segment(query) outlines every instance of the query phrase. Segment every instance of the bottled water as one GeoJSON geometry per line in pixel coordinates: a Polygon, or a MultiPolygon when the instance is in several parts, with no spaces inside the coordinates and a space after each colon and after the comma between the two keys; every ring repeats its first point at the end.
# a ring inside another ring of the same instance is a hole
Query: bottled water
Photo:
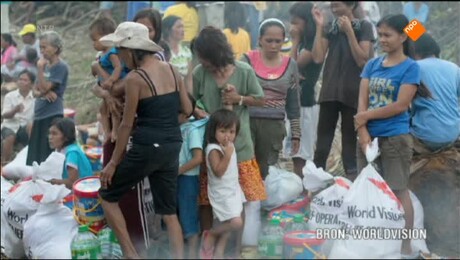
{"type": "Polygon", "coordinates": [[[286,234],[287,232],[298,231],[307,231],[309,230],[308,225],[304,220],[304,215],[302,214],[296,214],[294,217],[294,221],[289,223],[288,224],[286,227],[286,234]]]}
{"type": "Polygon", "coordinates": [[[101,249],[101,255],[102,259],[121,259],[122,257],[122,252],[118,240],[111,228],[107,226],[98,233],[98,238],[100,243],[101,249]]]}
{"type": "Polygon", "coordinates": [[[259,244],[258,246],[259,254],[264,257],[281,257],[283,250],[283,241],[284,231],[280,224],[280,219],[271,219],[268,226],[265,227],[262,231],[262,233],[259,239],[259,244]]]}
{"type": "Polygon", "coordinates": [[[99,241],[96,236],[89,231],[89,227],[86,225],[80,225],[77,234],[72,241],[71,246],[71,251],[72,259],[101,259],[101,249],[99,241]]]}

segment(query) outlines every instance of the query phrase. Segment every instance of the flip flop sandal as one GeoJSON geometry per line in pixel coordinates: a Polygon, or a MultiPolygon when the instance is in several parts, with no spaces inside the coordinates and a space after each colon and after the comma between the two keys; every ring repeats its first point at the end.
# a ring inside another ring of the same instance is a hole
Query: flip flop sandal
{"type": "Polygon", "coordinates": [[[204,245],[205,245],[204,241],[205,242],[209,234],[209,232],[208,230],[204,230],[202,235],[199,256],[200,254],[200,259],[213,259],[214,247],[213,245],[210,249],[205,249],[204,245]]]}

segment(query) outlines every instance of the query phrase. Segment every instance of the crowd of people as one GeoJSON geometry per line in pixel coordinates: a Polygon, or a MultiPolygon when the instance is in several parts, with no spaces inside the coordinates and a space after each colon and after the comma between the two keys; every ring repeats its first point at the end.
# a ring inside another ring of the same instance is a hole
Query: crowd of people
{"type": "MultiPolygon", "coordinates": [[[[342,138],[342,158],[347,179],[354,180],[366,164],[365,153],[372,140],[378,138],[381,155],[378,160],[380,173],[403,205],[407,229],[413,226],[413,212],[408,190],[411,157],[415,153],[431,153],[451,147],[460,138],[460,67],[440,58],[440,47],[427,32],[414,43],[403,31],[411,19],[406,12],[428,12],[417,4],[404,7],[405,14],[390,14],[374,22],[358,14],[359,3],[334,1],[328,8],[320,8],[312,2],[296,2],[289,9],[289,24],[275,17],[264,19],[259,25],[256,38],[242,27],[249,16],[241,3],[226,3],[225,29],[206,25],[199,31],[197,10],[189,2],[179,2],[162,12],[150,7],[134,13],[130,20],[117,25],[108,14],[94,20],[87,30],[99,58],[90,66],[96,81],[91,91],[101,99],[99,123],[103,131],[95,135],[103,147],[103,165],[100,194],[106,220],[115,233],[126,258],[145,257],[149,244],[148,225],[156,225],[162,230],[161,222],[148,220],[142,203],[144,187],[149,184],[153,197],[155,214],[160,215],[167,231],[172,258],[223,258],[232,233],[236,234],[234,256],[239,258],[244,221],[243,205],[268,199],[263,180],[269,175],[269,166],[277,164],[285,138],[289,139],[294,172],[300,176],[307,160],[325,168],[340,115],[342,138]],[[283,50],[287,38],[290,42],[289,51],[283,50]],[[320,92],[315,93],[318,80],[322,82],[320,92]],[[374,53],[376,41],[382,53],[374,53]]],[[[77,143],[73,119],[64,118],[64,95],[68,82],[70,66],[60,57],[64,51],[61,36],[53,30],[37,34],[35,24],[26,24],[20,33],[25,47],[19,52],[11,34],[2,34],[2,81],[17,80],[18,89],[8,93],[2,106],[2,165],[12,159],[15,144],[28,145],[27,165],[44,162],[54,149],[67,155],[61,180],[51,180],[52,184],[65,184],[70,190],[77,179],[92,175],[91,166],[77,143]]],[[[410,240],[404,240],[401,253],[411,256],[410,240]]]]}

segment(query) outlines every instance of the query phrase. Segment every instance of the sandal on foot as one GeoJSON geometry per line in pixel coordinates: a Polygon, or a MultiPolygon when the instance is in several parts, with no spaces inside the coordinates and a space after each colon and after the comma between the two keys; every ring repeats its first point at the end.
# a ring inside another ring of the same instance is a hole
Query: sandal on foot
{"type": "Polygon", "coordinates": [[[200,249],[199,256],[200,254],[200,259],[213,259],[214,247],[213,245],[211,248],[206,249],[204,245],[205,245],[205,242],[209,235],[209,231],[208,230],[204,230],[202,235],[200,249]]]}

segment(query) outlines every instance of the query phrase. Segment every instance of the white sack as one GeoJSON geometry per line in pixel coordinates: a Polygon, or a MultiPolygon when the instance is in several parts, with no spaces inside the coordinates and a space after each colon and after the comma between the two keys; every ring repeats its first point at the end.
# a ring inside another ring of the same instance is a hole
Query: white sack
{"type": "Polygon", "coordinates": [[[285,203],[295,199],[302,193],[303,189],[302,180],[294,173],[273,166],[269,166],[269,173],[265,180],[265,185],[267,196],[266,200],[261,202],[261,205],[264,209],[269,210],[279,207],[285,203]]]}

